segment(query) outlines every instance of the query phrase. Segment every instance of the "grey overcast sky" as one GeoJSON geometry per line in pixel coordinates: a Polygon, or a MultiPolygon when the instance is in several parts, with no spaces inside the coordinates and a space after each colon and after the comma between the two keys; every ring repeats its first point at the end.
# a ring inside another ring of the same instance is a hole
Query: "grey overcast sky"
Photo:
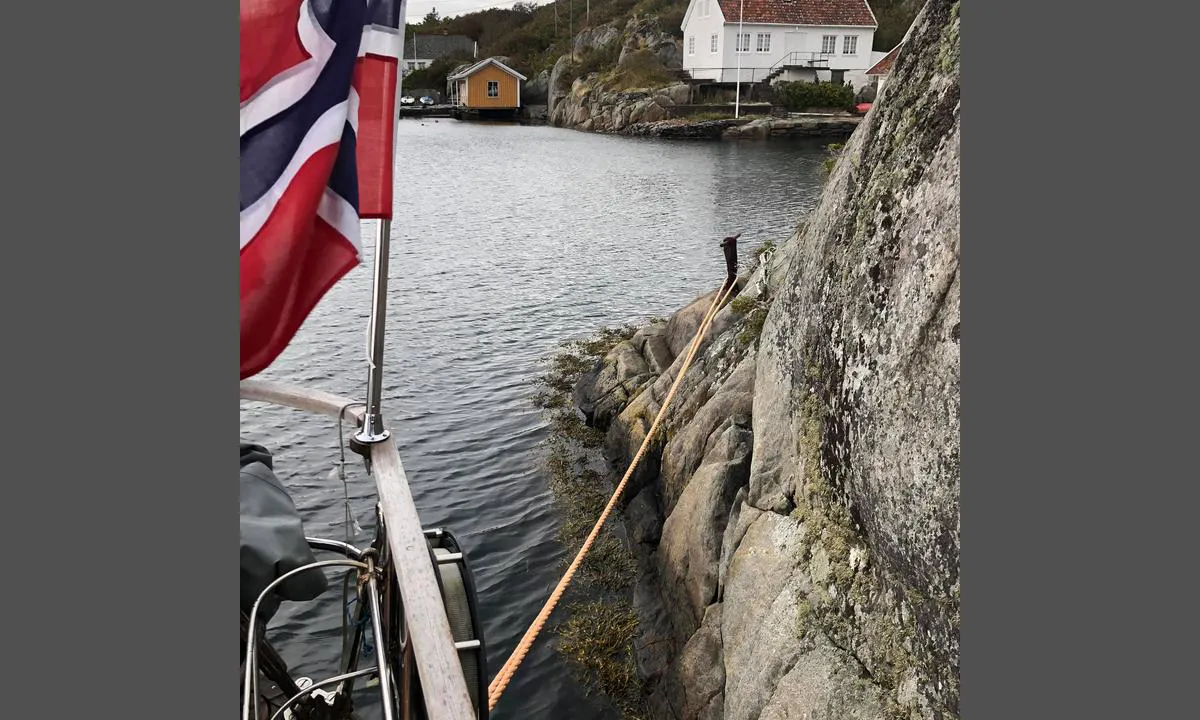
{"type": "MultiPolygon", "coordinates": [[[[496,7],[510,8],[519,0],[407,0],[406,15],[407,22],[414,23],[419,22],[432,9],[436,9],[442,17],[459,15],[483,9],[496,7]]],[[[552,0],[533,0],[535,4],[540,5],[546,4],[552,0]]],[[[575,0],[577,6],[582,7],[586,0],[575,0]]],[[[565,3],[570,0],[558,0],[565,3]]]]}

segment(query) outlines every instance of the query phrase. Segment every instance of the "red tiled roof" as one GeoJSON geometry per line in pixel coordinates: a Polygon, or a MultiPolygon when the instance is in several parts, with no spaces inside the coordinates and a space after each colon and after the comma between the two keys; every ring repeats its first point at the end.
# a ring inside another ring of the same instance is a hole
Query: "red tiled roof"
{"type": "Polygon", "coordinates": [[[877,27],[877,21],[865,0],[744,0],[744,8],[741,4],[742,0],[718,0],[726,22],[737,23],[740,17],[743,22],[801,25],[858,26],[877,27]]]}
{"type": "Polygon", "coordinates": [[[902,44],[902,42],[890,51],[874,65],[866,71],[865,75],[885,75],[889,74],[902,44]]]}

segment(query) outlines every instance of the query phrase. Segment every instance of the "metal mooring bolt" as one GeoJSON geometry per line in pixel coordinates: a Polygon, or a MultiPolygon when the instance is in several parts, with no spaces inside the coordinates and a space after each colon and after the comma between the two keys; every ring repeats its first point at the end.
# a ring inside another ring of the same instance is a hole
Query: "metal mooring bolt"
{"type": "Polygon", "coordinates": [[[737,241],[742,233],[738,233],[737,235],[725,237],[722,241],[720,245],[724,252],[727,268],[726,286],[730,285],[736,281],[737,275],[737,241]]]}

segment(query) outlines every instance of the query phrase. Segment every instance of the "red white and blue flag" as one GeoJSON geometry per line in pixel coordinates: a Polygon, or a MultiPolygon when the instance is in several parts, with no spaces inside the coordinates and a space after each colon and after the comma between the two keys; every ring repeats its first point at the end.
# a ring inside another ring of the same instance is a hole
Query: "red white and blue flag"
{"type": "Polygon", "coordinates": [[[240,0],[240,269],[241,379],[265,369],[285,348],[318,301],[333,284],[361,261],[360,219],[391,217],[397,73],[402,52],[403,0],[240,0]]]}

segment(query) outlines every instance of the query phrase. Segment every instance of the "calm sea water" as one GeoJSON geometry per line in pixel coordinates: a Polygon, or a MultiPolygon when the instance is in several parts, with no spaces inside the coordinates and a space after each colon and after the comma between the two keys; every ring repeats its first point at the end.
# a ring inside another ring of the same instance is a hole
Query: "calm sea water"
{"type": "MultiPolygon", "coordinates": [[[[783,240],[815,202],[822,173],[823,142],[687,143],[605,136],[547,127],[471,124],[445,120],[404,120],[399,133],[397,215],[393,231],[383,412],[394,432],[424,524],[449,528],[464,546],[476,578],[492,675],[501,666],[556,583],[563,554],[555,539],[559,519],[538,460],[537,446],[545,436],[545,425],[530,400],[541,362],[562,339],[585,336],[600,326],[665,315],[719,284],[725,269],[718,243],[724,235],[740,232],[743,258],[764,240],[783,240]]],[[[327,293],[283,355],[262,376],[363,399],[366,380],[366,336],[373,248],[370,225],[364,225],[365,262],[327,293]]],[[[328,476],[339,453],[335,421],[256,403],[242,403],[241,437],[264,444],[275,452],[277,472],[297,501],[310,535],[345,538],[343,486],[328,476]]],[[[493,718],[611,718],[617,715],[573,680],[548,633],[542,635],[507,690],[493,718]]],[[[332,674],[338,662],[341,593],[333,589],[313,604],[285,605],[272,624],[271,638],[294,670],[317,678],[332,674]]],[[[373,483],[352,454],[348,477],[350,503],[363,529],[372,530],[373,483]]]]}

